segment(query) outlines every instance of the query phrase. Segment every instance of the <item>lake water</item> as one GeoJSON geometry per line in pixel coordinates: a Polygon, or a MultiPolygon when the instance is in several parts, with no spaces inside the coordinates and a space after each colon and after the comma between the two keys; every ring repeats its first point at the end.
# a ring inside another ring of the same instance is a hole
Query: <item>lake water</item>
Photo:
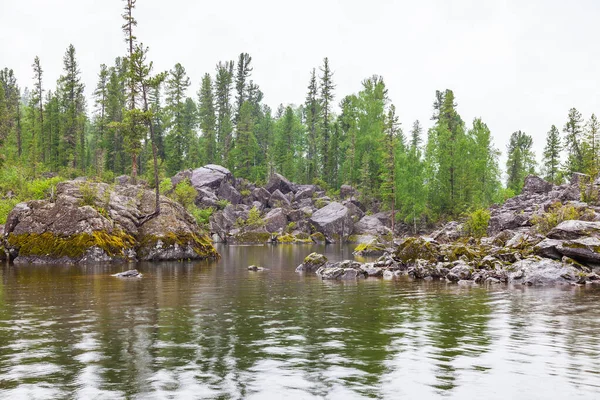
{"type": "Polygon", "coordinates": [[[3,266],[0,270],[0,398],[5,399],[164,399],[431,399],[600,399],[600,287],[533,288],[529,287],[465,287],[439,282],[370,279],[357,282],[328,282],[293,272],[304,256],[317,249],[334,261],[351,257],[351,247],[282,245],[220,247],[223,258],[217,262],[137,264],[143,279],[122,280],[109,275],[122,270],[124,266],[3,266]],[[268,271],[253,272],[246,270],[249,264],[263,265],[268,271]]]}

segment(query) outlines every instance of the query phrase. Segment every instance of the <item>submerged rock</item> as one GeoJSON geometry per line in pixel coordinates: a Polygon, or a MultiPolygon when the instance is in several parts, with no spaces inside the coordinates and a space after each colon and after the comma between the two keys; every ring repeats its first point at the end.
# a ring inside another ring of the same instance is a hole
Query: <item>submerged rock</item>
{"type": "Polygon", "coordinates": [[[142,276],[142,274],[140,273],[135,269],[131,270],[130,270],[118,273],[113,275],[113,276],[121,278],[141,278],[142,276]]]}

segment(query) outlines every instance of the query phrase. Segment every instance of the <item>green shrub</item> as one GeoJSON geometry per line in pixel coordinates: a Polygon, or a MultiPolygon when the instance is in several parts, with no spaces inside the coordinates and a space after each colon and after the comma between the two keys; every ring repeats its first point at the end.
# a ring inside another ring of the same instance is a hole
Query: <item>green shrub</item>
{"type": "Polygon", "coordinates": [[[328,204],[327,201],[320,198],[315,201],[315,207],[318,209],[320,209],[324,207],[328,204]]]}
{"type": "Polygon", "coordinates": [[[82,196],[82,200],[80,202],[80,206],[95,206],[97,198],[97,192],[95,188],[91,186],[88,182],[82,182],[79,186],[79,190],[82,196]]]}
{"type": "Polygon", "coordinates": [[[291,233],[295,230],[297,225],[296,222],[291,222],[286,226],[285,231],[285,233],[291,233]]]}
{"type": "Polygon", "coordinates": [[[194,204],[195,199],[197,195],[195,188],[193,187],[188,179],[185,179],[178,184],[175,188],[173,195],[174,195],[174,199],[187,209],[194,204]]]}
{"type": "Polygon", "coordinates": [[[205,226],[209,224],[210,217],[211,217],[215,210],[213,207],[203,208],[199,208],[192,204],[188,210],[195,219],[199,226],[205,226]]]}
{"type": "Polygon", "coordinates": [[[19,200],[12,198],[14,199],[0,199],[0,224],[5,224],[8,215],[15,205],[19,203],[19,200]]]}
{"type": "Polygon", "coordinates": [[[171,180],[172,179],[166,178],[162,180],[161,181],[159,185],[159,192],[164,195],[168,192],[172,190],[173,188],[171,180]]]}
{"type": "Polygon", "coordinates": [[[219,209],[219,210],[223,210],[227,205],[231,204],[228,200],[224,199],[221,199],[217,201],[217,205],[219,209]]]}
{"type": "Polygon", "coordinates": [[[580,219],[581,215],[579,211],[573,206],[568,204],[563,206],[561,202],[557,202],[551,206],[549,210],[541,215],[532,217],[532,222],[536,227],[537,231],[542,234],[546,234],[557,225],[566,220],[573,220],[580,219]]]}
{"type": "Polygon", "coordinates": [[[490,217],[490,212],[486,209],[479,209],[469,214],[467,220],[465,224],[465,232],[470,236],[477,238],[483,237],[487,232],[488,225],[490,217]]]}
{"type": "Polygon", "coordinates": [[[239,190],[241,191],[239,192],[241,196],[245,197],[249,197],[251,195],[251,191],[248,189],[241,189],[243,190],[239,190]]]}
{"type": "Polygon", "coordinates": [[[264,220],[261,216],[261,212],[256,207],[252,207],[249,212],[249,213],[248,217],[246,221],[246,225],[252,227],[258,227],[266,225],[264,220]]]}

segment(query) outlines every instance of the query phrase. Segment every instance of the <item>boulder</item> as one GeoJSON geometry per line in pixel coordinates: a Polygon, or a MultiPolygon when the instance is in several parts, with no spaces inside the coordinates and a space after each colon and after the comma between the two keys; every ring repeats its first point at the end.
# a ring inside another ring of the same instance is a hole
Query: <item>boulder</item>
{"type": "Polygon", "coordinates": [[[288,223],[287,218],[282,208],[275,208],[265,215],[264,219],[265,221],[265,227],[268,232],[282,232],[285,227],[286,227],[288,223]]]}
{"type": "Polygon", "coordinates": [[[131,184],[132,182],[131,177],[127,175],[122,175],[115,178],[115,181],[117,185],[122,185],[120,186],[131,184]]]}
{"type": "Polygon", "coordinates": [[[191,181],[192,174],[192,170],[191,169],[187,169],[179,172],[171,178],[171,183],[173,187],[177,186],[179,183],[187,179],[191,181]]]}
{"type": "Polygon", "coordinates": [[[242,202],[242,197],[235,187],[228,182],[224,180],[221,183],[217,192],[218,199],[223,199],[229,201],[231,204],[236,205],[242,202]]]}
{"type": "Polygon", "coordinates": [[[301,186],[300,186],[295,194],[295,201],[299,201],[305,199],[312,199],[314,193],[315,193],[316,189],[314,185],[303,185],[301,186]]]}
{"type": "Polygon", "coordinates": [[[440,252],[439,245],[434,241],[419,237],[408,237],[399,244],[396,249],[393,256],[395,260],[404,264],[410,264],[422,259],[430,262],[434,262],[438,260],[440,252]]]}
{"type": "Polygon", "coordinates": [[[576,220],[568,220],[562,222],[551,230],[547,235],[548,238],[562,240],[571,240],[581,238],[581,237],[592,236],[596,237],[600,236],[600,222],[596,222],[576,220]]]}
{"type": "Polygon", "coordinates": [[[204,187],[210,188],[216,190],[220,187],[223,181],[233,182],[233,177],[231,173],[227,168],[217,165],[209,164],[192,171],[190,179],[192,186],[198,190],[199,188],[204,187]]]}
{"type": "Polygon", "coordinates": [[[375,239],[367,243],[362,243],[357,246],[353,251],[353,255],[358,256],[376,256],[383,255],[386,250],[386,247],[376,239],[375,239]]]}
{"type": "Polygon", "coordinates": [[[363,270],[359,268],[326,267],[321,267],[323,268],[318,269],[316,273],[321,279],[326,280],[354,280],[358,278],[363,278],[367,277],[367,273],[363,270]]]}
{"type": "Polygon", "coordinates": [[[351,215],[354,219],[354,220],[358,220],[362,219],[365,215],[364,211],[354,203],[351,201],[345,201],[341,203],[346,207],[347,207],[351,215]]]}
{"type": "Polygon", "coordinates": [[[317,253],[313,252],[304,258],[303,263],[296,268],[296,272],[313,272],[322,267],[329,261],[324,255],[317,253]]]}
{"type": "Polygon", "coordinates": [[[288,180],[283,176],[277,173],[275,173],[270,177],[269,181],[265,187],[265,189],[271,193],[278,190],[284,194],[294,191],[294,185],[288,180]]]}
{"type": "Polygon", "coordinates": [[[488,224],[488,228],[487,232],[489,236],[493,236],[502,231],[507,230],[516,229],[529,224],[529,215],[522,213],[516,213],[512,211],[507,211],[491,216],[488,224]]]}
{"type": "Polygon", "coordinates": [[[534,175],[530,175],[525,178],[522,193],[526,194],[541,193],[547,193],[551,191],[553,187],[552,183],[547,182],[541,178],[534,175]]]}
{"type": "Polygon", "coordinates": [[[212,191],[207,188],[202,187],[202,188],[197,189],[197,195],[195,201],[196,206],[201,208],[205,208],[212,207],[216,209],[218,208],[218,197],[212,191]]]}
{"type": "Polygon", "coordinates": [[[596,263],[596,264],[600,263],[600,239],[593,237],[586,237],[578,239],[565,241],[556,245],[556,250],[561,254],[583,262],[596,263]]]}
{"type": "Polygon", "coordinates": [[[286,207],[290,207],[291,205],[290,201],[289,200],[280,190],[276,189],[271,195],[268,201],[268,203],[269,207],[273,208],[286,207]]]}
{"type": "Polygon", "coordinates": [[[559,261],[549,259],[535,258],[530,258],[518,261],[512,265],[511,270],[508,274],[508,281],[514,283],[519,283],[527,285],[550,285],[569,284],[576,281],[579,271],[571,265],[565,264],[559,261]]]}
{"type": "Polygon", "coordinates": [[[547,238],[535,245],[534,249],[535,253],[543,257],[561,260],[562,254],[557,250],[557,246],[561,245],[563,241],[561,240],[549,239],[547,238]]]}
{"type": "Polygon", "coordinates": [[[135,269],[131,270],[130,270],[118,273],[113,275],[113,276],[121,278],[141,278],[142,276],[142,274],[140,273],[135,269]]]}
{"type": "Polygon", "coordinates": [[[336,243],[351,234],[353,230],[353,222],[349,210],[341,204],[337,202],[333,202],[314,212],[309,221],[315,228],[319,232],[326,236],[328,242],[332,243],[336,243]]]}
{"type": "Polygon", "coordinates": [[[365,216],[354,225],[354,229],[353,233],[356,234],[384,235],[391,234],[391,230],[384,225],[381,220],[374,216],[365,216]]]}
{"type": "Polygon", "coordinates": [[[447,243],[454,242],[460,238],[463,234],[463,225],[455,221],[452,221],[444,225],[441,229],[440,229],[431,234],[432,239],[439,243],[447,243]]]}
{"type": "Polygon", "coordinates": [[[261,187],[257,187],[259,188],[255,188],[252,192],[252,196],[255,201],[259,202],[265,206],[267,205],[270,197],[271,197],[271,193],[265,189],[261,187]]]}

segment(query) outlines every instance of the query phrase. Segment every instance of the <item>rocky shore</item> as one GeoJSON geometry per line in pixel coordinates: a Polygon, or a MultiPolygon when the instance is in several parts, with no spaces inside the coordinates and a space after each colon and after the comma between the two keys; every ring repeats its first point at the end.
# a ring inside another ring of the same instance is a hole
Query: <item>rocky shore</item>
{"type": "Polygon", "coordinates": [[[147,215],[153,213],[155,206],[155,193],[143,186],[126,184],[112,185],[77,180],[58,183],[56,193],[49,199],[19,203],[11,212],[4,227],[0,227],[1,247],[5,250],[0,252],[4,257],[8,257],[16,263],[58,263],[65,264],[103,262],[121,262],[151,260],[172,260],[214,258],[219,256],[208,236],[200,230],[193,217],[179,204],[164,196],[160,197],[161,211],[157,216],[142,223],[147,215]]]}
{"type": "Polygon", "coordinates": [[[415,279],[439,279],[460,284],[493,284],[506,283],[532,285],[584,284],[600,284],[600,208],[597,204],[600,182],[591,183],[586,175],[575,174],[568,185],[554,186],[535,176],[527,176],[522,194],[508,200],[505,204],[491,208],[487,236],[480,238],[467,237],[460,222],[452,222],[428,236],[404,238],[374,262],[362,263],[353,260],[331,263],[322,255],[314,253],[309,255],[296,270],[303,273],[314,273],[323,279],[341,280],[374,277],[391,278],[402,275],[407,275],[415,279]]]}
{"type": "Polygon", "coordinates": [[[210,220],[210,229],[214,241],[233,244],[290,243],[338,243],[342,242],[367,243],[374,240],[391,241],[392,237],[390,212],[377,212],[367,215],[367,208],[360,202],[357,192],[351,187],[346,185],[342,186],[338,198],[331,198],[319,185],[300,185],[291,182],[281,175],[273,174],[267,184],[263,187],[255,185],[244,179],[236,179],[227,168],[216,165],[207,165],[198,169],[182,171],[171,179],[173,186],[187,179],[198,193],[194,203],[201,208],[212,207],[216,210],[210,220]],[[260,215],[252,218],[252,212],[260,215]]]}

